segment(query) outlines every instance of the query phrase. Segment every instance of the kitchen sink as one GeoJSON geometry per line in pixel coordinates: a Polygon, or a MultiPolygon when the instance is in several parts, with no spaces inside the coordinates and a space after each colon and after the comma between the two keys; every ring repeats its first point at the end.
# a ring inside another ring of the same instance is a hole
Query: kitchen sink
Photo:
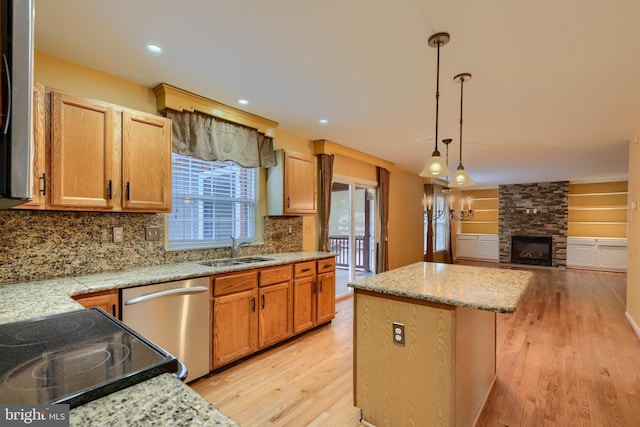
{"type": "Polygon", "coordinates": [[[235,258],[219,259],[200,262],[199,264],[212,267],[220,267],[251,264],[259,262],[269,261],[273,258],[259,257],[242,257],[240,258],[235,258]]]}
{"type": "Polygon", "coordinates": [[[236,258],[235,261],[242,263],[254,263],[258,262],[271,261],[272,259],[273,258],[259,257],[244,257],[240,258],[236,258]]]}

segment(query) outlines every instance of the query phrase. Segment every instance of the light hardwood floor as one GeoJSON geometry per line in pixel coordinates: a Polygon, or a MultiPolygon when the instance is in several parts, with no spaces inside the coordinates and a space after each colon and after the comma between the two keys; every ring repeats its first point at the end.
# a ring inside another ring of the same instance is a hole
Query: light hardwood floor
{"type": "MultiPolygon", "coordinates": [[[[479,420],[478,426],[640,426],[640,342],[624,317],[626,278],[625,274],[539,268],[516,313],[498,316],[497,365],[498,381],[479,420]]],[[[353,407],[352,388],[352,335],[353,309],[352,298],[338,302],[336,318],[331,325],[312,332],[296,340],[262,354],[216,375],[198,380],[190,385],[243,427],[264,426],[359,426],[359,410],[353,407]]]]}

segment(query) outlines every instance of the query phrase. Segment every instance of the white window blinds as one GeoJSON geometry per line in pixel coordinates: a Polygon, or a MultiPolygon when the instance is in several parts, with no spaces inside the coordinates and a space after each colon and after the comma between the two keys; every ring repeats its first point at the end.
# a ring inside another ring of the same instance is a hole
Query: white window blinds
{"type": "Polygon", "coordinates": [[[188,249],[230,246],[230,235],[246,241],[256,241],[256,233],[258,168],[243,168],[232,162],[208,161],[172,153],[173,170],[172,185],[172,202],[173,210],[169,217],[168,226],[169,249],[188,249]]]}

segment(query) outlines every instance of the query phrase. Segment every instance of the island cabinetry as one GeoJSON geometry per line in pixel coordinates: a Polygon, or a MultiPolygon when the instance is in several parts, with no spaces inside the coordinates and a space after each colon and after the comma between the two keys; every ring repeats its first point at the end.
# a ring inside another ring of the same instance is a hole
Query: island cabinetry
{"type": "Polygon", "coordinates": [[[426,301],[376,293],[355,289],[354,397],[355,406],[362,408],[364,420],[374,425],[419,425],[468,426],[472,425],[494,380],[496,370],[495,347],[495,313],[463,307],[432,303],[426,301]],[[396,334],[394,322],[404,326],[404,345],[398,344],[394,338],[396,334]]]}
{"type": "Polygon", "coordinates": [[[119,302],[118,289],[102,291],[73,296],[72,298],[86,308],[98,307],[115,317],[119,319],[119,302]]]}
{"type": "Polygon", "coordinates": [[[301,262],[294,265],[294,333],[298,333],[309,329],[319,324],[325,323],[335,318],[335,258],[327,258],[314,261],[301,262]]]}
{"type": "Polygon", "coordinates": [[[267,169],[267,190],[268,194],[267,205],[267,215],[313,215],[317,213],[317,160],[315,156],[310,156],[285,150],[276,150],[276,166],[267,169]]]}
{"type": "Polygon", "coordinates": [[[210,360],[210,366],[212,370],[248,355],[258,350],[258,270],[252,270],[235,273],[224,274],[212,277],[212,297],[213,301],[212,322],[212,354],[210,360]]]}
{"type": "Polygon", "coordinates": [[[259,303],[260,307],[259,314],[259,348],[263,348],[269,346],[292,336],[293,332],[293,313],[292,308],[293,304],[292,271],[292,267],[289,263],[289,265],[263,269],[259,271],[259,303]]]}

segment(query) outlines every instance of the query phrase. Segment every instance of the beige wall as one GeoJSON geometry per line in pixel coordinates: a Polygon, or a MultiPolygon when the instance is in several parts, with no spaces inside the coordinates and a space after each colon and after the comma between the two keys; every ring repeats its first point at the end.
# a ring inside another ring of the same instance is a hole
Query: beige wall
{"type": "MultiPolygon", "coordinates": [[[[627,314],[631,319],[636,329],[636,332],[640,338],[640,331],[638,327],[640,324],[640,265],[637,261],[640,257],[640,214],[637,208],[628,210],[628,246],[627,293],[627,314]]],[[[629,160],[628,200],[637,204],[640,203],[640,131],[630,140],[629,160]]]]}
{"type": "Polygon", "coordinates": [[[157,114],[156,99],[152,89],[93,69],[88,68],[36,51],[34,55],[34,81],[70,94],[108,102],[150,113],[157,114]]]}
{"type": "Polygon", "coordinates": [[[390,176],[390,200],[388,232],[389,236],[389,268],[391,269],[417,262],[423,261],[423,235],[424,231],[423,222],[422,200],[424,192],[423,178],[394,168],[390,176]]]}

